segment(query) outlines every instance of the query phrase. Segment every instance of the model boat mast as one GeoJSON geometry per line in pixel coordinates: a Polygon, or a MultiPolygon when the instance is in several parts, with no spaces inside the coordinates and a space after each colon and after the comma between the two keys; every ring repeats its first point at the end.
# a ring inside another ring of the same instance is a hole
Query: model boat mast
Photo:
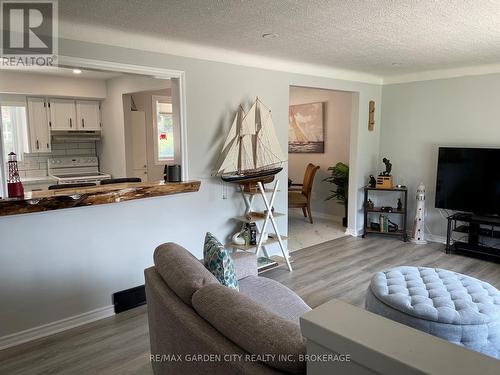
{"type": "Polygon", "coordinates": [[[286,160],[282,152],[281,147],[277,138],[272,120],[271,111],[265,107],[258,97],[247,114],[240,105],[224,144],[221,156],[222,161],[219,164],[216,174],[221,175],[223,180],[230,182],[234,182],[247,180],[265,176],[272,176],[282,170],[281,163],[286,160]]]}

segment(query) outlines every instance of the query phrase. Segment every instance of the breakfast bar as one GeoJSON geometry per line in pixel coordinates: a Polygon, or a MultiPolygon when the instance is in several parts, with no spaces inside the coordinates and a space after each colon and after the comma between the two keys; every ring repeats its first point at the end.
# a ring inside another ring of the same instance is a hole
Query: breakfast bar
{"type": "Polygon", "coordinates": [[[138,199],[199,191],[201,181],[172,182],[158,181],[156,182],[124,183],[109,185],[101,185],[93,187],[26,192],[23,199],[0,199],[0,216],[6,216],[71,208],[123,202],[138,199]]]}

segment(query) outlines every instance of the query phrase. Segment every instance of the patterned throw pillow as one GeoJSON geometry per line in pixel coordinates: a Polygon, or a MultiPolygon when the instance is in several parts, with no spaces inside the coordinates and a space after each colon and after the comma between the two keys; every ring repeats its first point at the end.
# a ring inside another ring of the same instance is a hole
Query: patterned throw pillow
{"type": "Polygon", "coordinates": [[[217,279],[222,285],[235,289],[239,291],[239,283],[235,273],[233,262],[228,251],[224,247],[211,233],[207,232],[204,244],[204,262],[205,266],[217,279]]]}

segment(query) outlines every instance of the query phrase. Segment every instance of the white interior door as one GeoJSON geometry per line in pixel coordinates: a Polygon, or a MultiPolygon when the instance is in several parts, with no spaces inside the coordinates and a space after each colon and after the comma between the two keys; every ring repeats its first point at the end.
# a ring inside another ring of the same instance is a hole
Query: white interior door
{"type": "Polygon", "coordinates": [[[133,177],[139,177],[144,181],[148,181],[147,168],[147,158],[146,135],[146,119],[144,111],[131,111],[132,143],[132,157],[133,177]]]}

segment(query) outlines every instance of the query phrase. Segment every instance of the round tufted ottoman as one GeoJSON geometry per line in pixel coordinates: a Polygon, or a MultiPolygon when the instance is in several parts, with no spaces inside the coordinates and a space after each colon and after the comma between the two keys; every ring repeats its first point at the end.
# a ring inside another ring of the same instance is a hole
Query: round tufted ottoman
{"type": "Polygon", "coordinates": [[[397,267],[375,274],[372,279],[366,295],[366,309],[375,313],[457,344],[493,357],[500,359],[500,292],[493,286],[480,280],[447,270],[422,267],[397,267]]]}

